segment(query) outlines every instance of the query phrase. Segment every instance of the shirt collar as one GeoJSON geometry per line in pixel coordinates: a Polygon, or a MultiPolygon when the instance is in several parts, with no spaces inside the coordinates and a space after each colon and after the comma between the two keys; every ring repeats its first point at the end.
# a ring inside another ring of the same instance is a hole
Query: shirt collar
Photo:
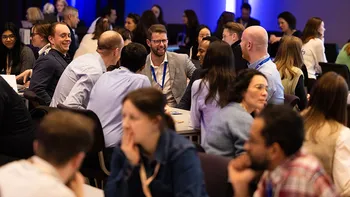
{"type": "Polygon", "coordinates": [[[39,56],[43,54],[46,55],[50,49],[50,43],[47,44],[38,51],[39,56]]]}
{"type": "Polygon", "coordinates": [[[265,59],[270,57],[268,53],[267,55],[266,55],[254,62],[248,65],[248,68],[255,69],[257,65],[265,59]]]}
{"type": "Polygon", "coordinates": [[[62,178],[57,171],[54,166],[53,166],[49,163],[41,158],[37,156],[34,156],[29,159],[29,160],[32,164],[42,172],[46,174],[53,175],[51,176],[55,177],[63,182],[62,178]]]}
{"type": "MultiPolygon", "coordinates": [[[[168,62],[167,53],[168,52],[165,52],[165,56],[163,62],[160,64],[162,65],[166,62],[168,62]]],[[[150,53],[150,58],[151,66],[155,68],[156,68],[158,67],[154,67],[154,64],[152,60],[152,56],[150,53]]]]}
{"type": "Polygon", "coordinates": [[[100,54],[96,52],[92,53],[98,58],[100,65],[102,69],[102,71],[104,74],[107,70],[107,67],[104,62],[100,54]]]}

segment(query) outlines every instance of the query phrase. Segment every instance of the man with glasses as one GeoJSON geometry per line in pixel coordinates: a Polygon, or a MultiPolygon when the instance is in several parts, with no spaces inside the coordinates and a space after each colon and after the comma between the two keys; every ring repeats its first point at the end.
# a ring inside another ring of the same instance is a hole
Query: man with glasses
{"type": "Polygon", "coordinates": [[[60,78],[50,105],[52,107],[56,107],[60,103],[68,107],[84,109],[87,107],[91,90],[101,75],[106,72],[107,68],[112,65],[116,65],[120,58],[120,54],[124,44],[123,39],[119,33],[110,30],[103,33],[98,40],[97,52],[83,55],[73,60],[67,67],[60,78]]]}
{"type": "Polygon", "coordinates": [[[64,70],[70,62],[70,58],[67,57],[67,53],[71,42],[71,35],[68,26],[64,23],[58,22],[51,25],[50,30],[50,34],[48,38],[51,45],[51,49],[47,55],[39,57],[39,58],[35,63],[33,70],[32,78],[30,82],[29,90],[33,91],[46,105],[49,105],[59,79],[64,70]]]}
{"type": "Polygon", "coordinates": [[[179,103],[187,85],[187,78],[190,79],[193,73],[196,68],[187,55],[183,54],[179,54],[172,52],[167,52],[168,43],[167,32],[166,27],[160,24],[156,24],[151,26],[148,31],[147,39],[147,43],[150,48],[151,52],[147,57],[145,69],[141,73],[145,75],[151,80],[152,86],[161,90],[166,97],[169,107],[175,107],[179,103]]]}

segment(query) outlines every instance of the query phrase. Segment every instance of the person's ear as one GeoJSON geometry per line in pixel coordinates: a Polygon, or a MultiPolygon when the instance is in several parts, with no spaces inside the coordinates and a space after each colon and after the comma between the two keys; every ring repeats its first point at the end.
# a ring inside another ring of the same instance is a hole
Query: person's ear
{"type": "Polygon", "coordinates": [[[147,41],[147,44],[150,48],[151,46],[151,42],[148,38],[146,41],[147,41]]]}
{"type": "Polygon", "coordinates": [[[279,144],[275,142],[276,143],[274,143],[269,147],[269,151],[268,149],[270,159],[275,160],[276,158],[281,156],[282,153],[283,155],[283,151],[279,144]]]}
{"type": "Polygon", "coordinates": [[[79,152],[77,155],[72,158],[71,163],[72,167],[75,169],[79,169],[85,157],[85,153],[83,152],[79,152]]]}
{"type": "Polygon", "coordinates": [[[52,44],[54,40],[54,38],[50,35],[49,37],[48,35],[48,39],[50,43],[51,44],[52,44]]]}
{"type": "Polygon", "coordinates": [[[39,145],[39,142],[36,140],[34,140],[33,145],[33,149],[35,154],[37,154],[38,149],[39,145]]]}

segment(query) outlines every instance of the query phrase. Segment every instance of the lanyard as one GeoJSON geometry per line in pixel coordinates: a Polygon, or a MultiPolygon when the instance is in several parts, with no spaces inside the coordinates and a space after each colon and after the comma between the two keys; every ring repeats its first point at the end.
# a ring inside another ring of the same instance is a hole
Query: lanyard
{"type": "Polygon", "coordinates": [[[159,171],[160,165],[161,164],[157,163],[156,167],[155,167],[153,175],[149,178],[147,178],[145,167],[143,163],[141,163],[140,169],[139,173],[142,185],[143,192],[146,197],[152,197],[152,195],[149,188],[150,183],[152,182],[157,175],[159,171]]]}
{"type": "Polygon", "coordinates": [[[269,181],[267,183],[267,190],[266,191],[267,197],[273,197],[273,188],[272,183],[273,182],[269,181]]]}
{"type": "Polygon", "coordinates": [[[269,61],[270,59],[270,57],[267,57],[267,58],[261,61],[255,68],[257,70],[265,63],[269,61]]]}
{"type": "Polygon", "coordinates": [[[154,81],[162,88],[163,91],[165,80],[167,66],[167,62],[164,62],[163,76],[162,79],[162,85],[160,85],[157,81],[157,80],[154,68],[152,67],[154,66],[149,67],[151,68],[151,70],[153,77],[154,81]]]}

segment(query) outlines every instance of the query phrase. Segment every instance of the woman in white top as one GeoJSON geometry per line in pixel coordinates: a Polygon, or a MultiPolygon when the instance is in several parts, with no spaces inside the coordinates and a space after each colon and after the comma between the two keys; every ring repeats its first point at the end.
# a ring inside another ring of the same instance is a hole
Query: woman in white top
{"type": "Polygon", "coordinates": [[[308,76],[309,80],[308,85],[308,90],[310,91],[316,79],[317,74],[321,74],[322,72],[320,65],[319,67],[319,62],[327,62],[325,54],[324,41],[324,31],[325,33],[324,23],[321,18],[316,17],[312,17],[312,18],[308,20],[303,31],[302,39],[303,45],[302,50],[304,62],[308,72],[308,76]]]}
{"type": "Polygon", "coordinates": [[[346,82],[343,77],[333,72],[327,72],[316,83],[311,95],[308,108],[304,111],[302,113],[305,123],[305,137],[304,148],[309,152],[314,154],[322,163],[326,171],[334,181],[335,185],[340,192],[341,196],[350,196],[350,129],[346,127],[347,117],[347,107],[348,87],[346,82]]]}
{"type": "Polygon", "coordinates": [[[90,53],[96,52],[97,48],[97,42],[102,33],[108,30],[110,30],[110,23],[109,23],[107,18],[99,18],[96,23],[95,30],[92,34],[86,34],[83,38],[75,54],[73,59],[85,54],[90,53]]]}

